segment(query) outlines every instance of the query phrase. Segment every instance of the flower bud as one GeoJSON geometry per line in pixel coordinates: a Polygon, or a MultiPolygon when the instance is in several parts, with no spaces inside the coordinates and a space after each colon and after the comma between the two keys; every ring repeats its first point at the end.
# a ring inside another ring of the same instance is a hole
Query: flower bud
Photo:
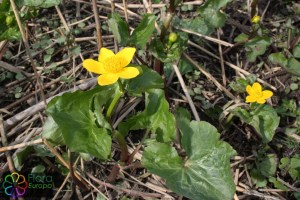
{"type": "Polygon", "coordinates": [[[11,16],[7,16],[6,19],[6,25],[9,26],[11,25],[13,21],[13,17],[11,16]]]}
{"type": "Polygon", "coordinates": [[[254,15],[251,20],[252,23],[254,24],[258,24],[260,21],[261,17],[257,15],[254,15]]]}
{"type": "Polygon", "coordinates": [[[168,40],[169,38],[169,42],[174,43],[177,39],[178,37],[176,33],[172,32],[173,33],[170,33],[168,40]]]}

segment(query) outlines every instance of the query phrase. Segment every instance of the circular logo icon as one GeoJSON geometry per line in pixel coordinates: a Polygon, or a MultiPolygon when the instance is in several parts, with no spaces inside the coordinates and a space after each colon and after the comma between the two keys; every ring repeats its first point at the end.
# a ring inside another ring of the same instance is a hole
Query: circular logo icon
{"type": "Polygon", "coordinates": [[[4,189],[6,195],[11,196],[9,197],[15,198],[20,197],[24,195],[28,186],[28,183],[23,175],[19,175],[19,174],[15,172],[11,174],[6,176],[2,185],[4,189]]]}

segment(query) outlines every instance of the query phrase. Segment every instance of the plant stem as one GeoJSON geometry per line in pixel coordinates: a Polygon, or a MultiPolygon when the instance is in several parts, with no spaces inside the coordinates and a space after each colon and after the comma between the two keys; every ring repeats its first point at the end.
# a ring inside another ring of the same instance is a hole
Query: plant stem
{"type": "Polygon", "coordinates": [[[254,110],[253,115],[256,115],[264,106],[264,104],[261,104],[254,110]]]}
{"type": "MultiPolygon", "coordinates": [[[[166,15],[163,20],[161,32],[159,37],[162,43],[163,43],[164,39],[166,36],[168,30],[172,21],[173,17],[175,13],[175,0],[170,0],[169,6],[168,9],[168,13],[167,11],[166,15]]],[[[154,70],[160,74],[160,75],[164,76],[164,67],[162,62],[158,59],[155,60],[154,70]]]]}
{"type": "Polygon", "coordinates": [[[129,155],[126,141],[124,137],[121,133],[117,132],[115,134],[115,138],[116,138],[119,144],[121,151],[120,161],[125,163],[128,159],[128,157],[129,155]]]}
{"type": "Polygon", "coordinates": [[[114,97],[107,111],[106,116],[108,118],[110,118],[111,115],[113,110],[118,102],[120,98],[123,94],[124,93],[124,89],[122,83],[119,81],[118,80],[119,85],[119,89],[115,96],[114,97]]]}

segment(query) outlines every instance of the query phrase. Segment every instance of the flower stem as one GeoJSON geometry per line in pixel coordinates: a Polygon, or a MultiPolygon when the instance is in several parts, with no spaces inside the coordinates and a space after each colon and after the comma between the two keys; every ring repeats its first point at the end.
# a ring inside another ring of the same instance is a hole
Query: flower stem
{"type": "Polygon", "coordinates": [[[257,106],[258,107],[254,110],[253,115],[256,115],[264,106],[264,104],[259,104],[261,105],[257,106]]]}
{"type": "Polygon", "coordinates": [[[120,79],[118,79],[119,90],[124,93],[125,89],[123,84],[122,83],[120,79]]]}
{"type": "Polygon", "coordinates": [[[124,93],[124,89],[122,88],[121,88],[120,84],[123,85],[121,84],[123,83],[119,83],[120,88],[119,89],[115,96],[114,97],[110,105],[109,106],[108,111],[107,109],[106,117],[109,118],[110,118],[111,115],[113,110],[118,102],[120,98],[123,94],[124,93]]]}

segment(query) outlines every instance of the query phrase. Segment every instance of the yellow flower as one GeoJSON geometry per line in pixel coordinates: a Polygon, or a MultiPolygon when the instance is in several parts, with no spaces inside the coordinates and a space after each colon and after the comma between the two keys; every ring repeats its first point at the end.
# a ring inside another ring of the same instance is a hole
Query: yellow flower
{"type": "Polygon", "coordinates": [[[139,74],[139,70],[137,68],[128,66],[130,63],[135,53],[136,49],[134,48],[126,47],[116,54],[115,54],[110,50],[105,48],[101,48],[99,56],[97,61],[91,59],[87,59],[83,61],[83,67],[89,71],[100,75],[98,78],[98,84],[102,86],[107,85],[114,84],[120,78],[126,79],[130,79],[135,77],[139,74]]]}
{"type": "Polygon", "coordinates": [[[273,92],[268,90],[266,90],[262,91],[262,87],[259,83],[255,82],[252,86],[248,85],[246,88],[247,93],[250,94],[246,97],[246,101],[247,103],[256,102],[260,104],[264,104],[266,101],[266,99],[271,98],[269,97],[273,96],[273,92]]]}
{"type": "Polygon", "coordinates": [[[260,16],[256,15],[254,15],[251,20],[252,23],[255,24],[259,23],[261,18],[260,16]]]}

